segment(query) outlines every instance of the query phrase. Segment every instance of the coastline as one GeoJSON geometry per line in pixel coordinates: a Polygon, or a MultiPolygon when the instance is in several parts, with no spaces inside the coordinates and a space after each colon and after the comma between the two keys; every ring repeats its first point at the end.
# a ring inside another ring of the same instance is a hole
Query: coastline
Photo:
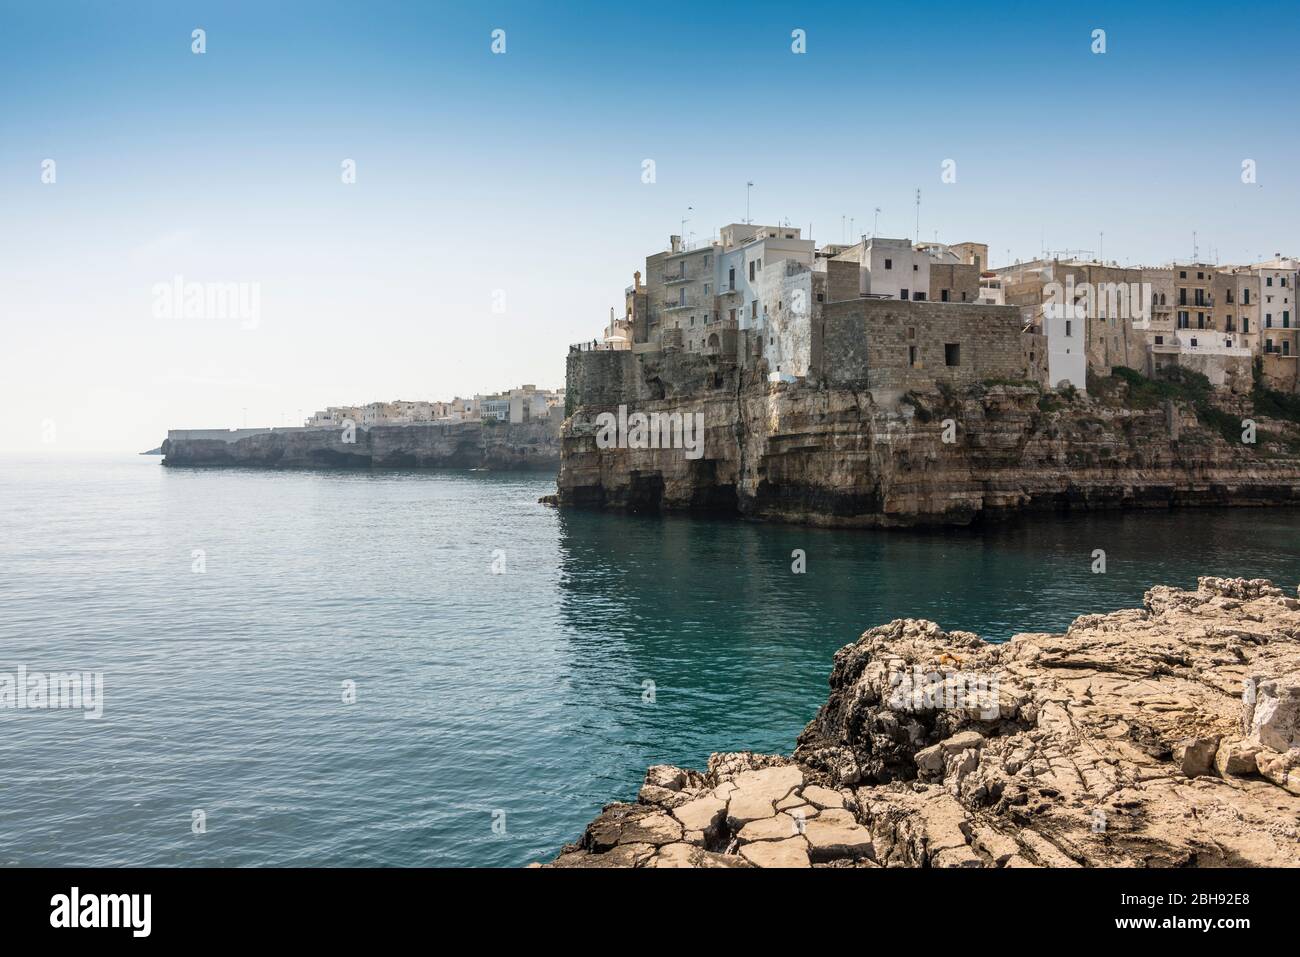
{"type": "Polygon", "coordinates": [[[464,469],[559,471],[558,422],[550,418],[522,423],[485,423],[478,421],[358,427],[350,431],[332,427],[235,430],[171,430],[161,448],[165,467],[243,467],[269,469],[464,469]]]}
{"type": "Polygon", "coordinates": [[[1300,599],[1267,581],[1202,577],[1194,591],[1158,586],[1147,591],[1142,608],[1078,617],[1063,634],[1023,633],[1000,645],[923,620],[902,619],[874,628],[835,654],[828,700],[800,735],[793,754],[714,753],[703,772],[657,764],[649,769],[635,803],[612,803],[546,867],[1036,867],[1300,866],[1300,599]]]}

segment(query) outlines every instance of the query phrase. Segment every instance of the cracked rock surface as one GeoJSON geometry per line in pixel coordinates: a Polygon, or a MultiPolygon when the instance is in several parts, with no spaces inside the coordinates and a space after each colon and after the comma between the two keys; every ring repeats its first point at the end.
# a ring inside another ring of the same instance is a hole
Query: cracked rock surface
{"type": "Polygon", "coordinates": [[[793,756],[715,753],[703,772],[661,765],[650,768],[635,804],[612,803],[546,867],[855,867],[1300,866],[1300,599],[1265,580],[1201,578],[1194,592],[1159,585],[1146,593],[1143,608],[1079,617],[1064,634],[1025,633],[999,645],[922,620],[902,619],[872,629],[835,654],[828,699],[799,737],[793,756]]]}

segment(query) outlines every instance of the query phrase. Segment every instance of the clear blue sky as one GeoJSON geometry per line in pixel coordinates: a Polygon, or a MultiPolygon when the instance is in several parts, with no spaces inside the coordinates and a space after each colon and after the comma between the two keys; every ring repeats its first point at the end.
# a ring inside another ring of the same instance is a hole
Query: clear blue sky
{"type": "Polygon", "coordinates": [[[1294,5],[1118,5],[824,4],[40,3],[0,4],[0,395],[12,419],[0,448],[41,448],[42,422],[57,423],[56,449],[151,447],[169,428],[278,423],[329,403],[469,394],[527,382],[561,386],[566,343],[595,336],[646,253],[662,247],[685,215],[698,239],[745,214],[745,181],[754,180],[752,217],[809,227],[819,243],[842,239],[842,216],[866,233],[879,206],[881,235],[912,235],[915,188],[922,188],[921,239],[989,242],[993,265],[1048,249],[1097,249],[1101,230],[1108,260],[1157,262],[1191,256],[1194,229],[1203,255],[1229,262],[1294,251],[1300,176],[1294,95],[1300,37],[1294,5]],[[151,288],[179,274],[192,281],[260,283],[261,317],[255,330],[222,320],[155,319],[151,288]],[[1258,185],[1241,184],[1242,159],[1257,161],[1258,185]],[[191,53],[192,29],[207,30],[207,53],[191,53]],[[41,184],[41,161],[57,161],[57,183],[41,184]],[[505,29],[507,53],[492,55],[490,32],[505,29]],[[356,160],[357,183],[340,183],[342,160],[356,160]],[[793,29],[807,30],[807,53],[791,53],[793,29]],[[1095,28],[1106,29],[1106,54],[1090,52],[1095,28]],[[656,183],[641,183],[642,160],[656,161],[656,183]],[[944,159],[956,161],[956,183],[939,181],[944,159]],[[493,312],[493,290],[505,291],[505,313],[493,312]]]}

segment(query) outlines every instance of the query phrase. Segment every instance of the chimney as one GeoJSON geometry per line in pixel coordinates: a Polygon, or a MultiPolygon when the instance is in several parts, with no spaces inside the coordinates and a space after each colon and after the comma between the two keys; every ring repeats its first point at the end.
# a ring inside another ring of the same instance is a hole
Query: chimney
{"type": "Polygon", "coordinates": [[[638,270],[634,272],[634,293],[640,293],[641,289],[641,272],[638,270]]]}
{"type": "Polygon", "coordinates": [[[672,253],[677,253],[681,251],[681,236],[677,235],[670,235],[670,248],[672,253]]]}

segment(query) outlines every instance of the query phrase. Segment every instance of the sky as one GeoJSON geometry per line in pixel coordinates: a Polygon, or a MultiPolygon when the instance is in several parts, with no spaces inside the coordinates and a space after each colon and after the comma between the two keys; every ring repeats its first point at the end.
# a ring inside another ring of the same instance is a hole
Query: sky
{"type": "Polygon", "coordinates": [[[1240,263],[1296,251],[1300,133],[1293,105],[1300,38],[1295,5],[917,4],[334,3],[0,2],[0,396],[7,414],[0,451],[141,451],[158,445],[168,429],[295,424],[325,405],[472,395],[523,384],[562,387],[567,344],[599,335],[635,269],[683,228],[694,243],[745,217],[748,181],[753,221],[799,225],[821,245],[876,229],[881,236],[918,236],[924,240],[988,242],[993,267],[1047,250],[1086,250],[1128,264],[1200,257],[1240,263]],[[204,290],[241,283],[250,309],[236,316],[168,307],[163,291],[179,278],[204,290]],[[1242,182],[1243,161],[1254,160],[1255,183],[1242,182]],[[205,52],[194,53],[193,30],[205,30],[205,52]],[[504,30],[505,52],[493,52],[493,30],[504,30]],[[795,53],[792,31],[804,30],[805,52],[795,53]]]}

